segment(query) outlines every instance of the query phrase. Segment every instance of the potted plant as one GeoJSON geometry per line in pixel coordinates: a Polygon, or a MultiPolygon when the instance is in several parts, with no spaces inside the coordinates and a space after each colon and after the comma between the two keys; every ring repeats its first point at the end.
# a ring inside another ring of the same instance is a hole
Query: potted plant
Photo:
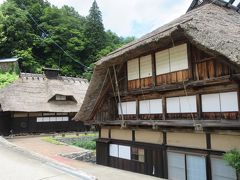
{"type": "Polygon", "coordinates": [[[236,169],[237,175],[239,180],[240,178],[240,151],[239,151],[235,149],[233,150],[231,150],[225,153],[223,157],[225,161],[226,160],[227,161],[229,165],[236,169]]]}

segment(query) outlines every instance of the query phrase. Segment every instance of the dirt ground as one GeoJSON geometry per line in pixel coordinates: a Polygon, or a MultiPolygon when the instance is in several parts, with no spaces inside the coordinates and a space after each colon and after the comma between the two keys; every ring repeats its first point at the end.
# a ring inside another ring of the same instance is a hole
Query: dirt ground
{"type": "Polygon", "coordinates": [[[23,148],[28,149],[28,150],[39,154],[52,159],[56,161],[78,169],[83,171],[98,178],[100,180],[117,180],[122,179],[129,180],[127,179],[136,180],[156,179],[160,180],[157,178],[140,174],[122,170],[117,169],[103,166],[95,164],[83,162],[66,158],[59,155],[60,154],[67,154],[86,151],[84,149],[72,146],[66,145],[58,145],[43,141],[43,137],[36,136],[33,136],[29,137],[17,137],[9,139],[7,140],[14,144],[23,148]]]}

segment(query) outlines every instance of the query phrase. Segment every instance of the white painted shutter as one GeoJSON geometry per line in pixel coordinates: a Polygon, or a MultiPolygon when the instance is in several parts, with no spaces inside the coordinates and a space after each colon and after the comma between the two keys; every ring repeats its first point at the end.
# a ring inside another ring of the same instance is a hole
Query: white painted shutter
{"type": "Polygon", "coordinates": [[[205,112],[220,112],[220,99],[219,94],[205,94],[207,95],[202,95],[202,111],[205,112]]]}
{"type": "Polygon", "coordinates": [[[127,114],[136,114],[136,101],[130,101],[132,102],[127,102],[127,110],[126,108],[127,114]]]}
{"type": "Polygon", "coordinates": [[[180,113],[180,106],[179,97],[175,97],[171,98],[167,98],[167,113],[180,113]]]}
{"type": "Polygon", "coordinates": [[[220,93],[221,110],[221,112],[236,111],[238,111],[238,97],[237,92],[228,92],[224,93],[220,93]]]}
{"type": "Polygon", "coordinates": [[[232,168],[232,167],[227,164],[227,162],[221,159],[215,158],[211,158],[211,166],[212,176],[212,180],[237,180],[236,174],[236,170],[232,168]]]}
{"type": "Polygon", "coordinates": [[[182,96],[184,97],[180,97],[180,103],[181,113],[184,113],[197,112],[196,96],[182,96]]]}
{"type": "Polygon", "coordinates": [[[140,78],[144,78],[152,76],[152,66],[151,55],[146,55],[148,56],[144,56],[140,58],[140,78]]]}
{"type": "Polygon", "coordinates": [[[113,157],[118,157],[118,145],[116,144],[110,144],[109,147],[109,155],[113,157]]]}
{"type": "Polygon", "coordinates": [[[155,54],[156,58],[155,56],[156,60],[156,75],[158,75],[168,73],[170,72],[170,62],[169,55],[169,51],[168,49],[166,50],[160,51],[155,54]]]}
{"type": "Polygon", "coordinates": [[[134,59],[127,62],[128,80],[140,79],[139,78],[139,63],[138,59],[134,59]]]}
{"type": "Polygon", "coordinates": [[[143,114],[150,114],[150,104],[149,100],[141,100],[143,101],[139,101],[139,110],[140,112],[138,113],[143,114]]]}
{"type": "Polygon", "coordinates": [[[184,154],[168,152],[167,156],[168,158],[168,179],[171,180],[185,180],[185,156],[184,154]]]}
{"type": "Polygon", "coordinates": [[[119,158],[127,159],[130,160],[131,158],[131,153],[130,146],[127,146],[119,145],[119,158]]]}
{"type": "Polygon", "coordinates": [[[206,166],[205,157],[196,156],[188,155],[187,156],[187,179],[190,180],[206,180],[206,166]]]}
{"type": "Polygon", "coordinates": [[[181,44],[183,45],[179,45],[175,47],[169,49],[170,55],[170,70],[171,72],[186,69],[188,68],[188,63],[187,48],[187,44],[181,44]]]}
{"type": "Polygon", "coordinates": [[[162,99],[152,99],[154,100],[150,100],[150,110],[151,114],[161,114],[162,112],[162,99]]]}

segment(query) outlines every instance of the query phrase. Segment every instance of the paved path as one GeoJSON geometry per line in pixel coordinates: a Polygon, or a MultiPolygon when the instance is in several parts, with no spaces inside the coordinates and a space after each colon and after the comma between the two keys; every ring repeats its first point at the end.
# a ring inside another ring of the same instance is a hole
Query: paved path
{"type": "Polygon", "coordinates": [[[71,146],[61,145],[57,145],[42,141],[42,137],[32,137],[28,138],[24,137],[26,138],[19,138],[9,139],[9,141],[19,146],[29,150],[48,157],[57,161],[61,163],[63,163],[72,167],[78,169],[96,177],[100,180],[152,180],[157,179],[155,180],[160,180],[160,178],[157,178],[140,174],[122,170],[117,169],[99,165],[88,163],[83,162],[62,157],[58,154],[64,154],[83,151],[83,149],[71,146]]]}
{"type": "Polygon", "coordinates": [[[52,164],[48,161],[40,160],[20,149],[18,149],[12,146],[6,145],[7,144],[1,142],[0,145],[0,179],[3,180],[40,180],[44,179],[55,180],[67,180],[84,179],[82,178],[84,177],[75,175],[74,173],[56,165],[52,164]]]}

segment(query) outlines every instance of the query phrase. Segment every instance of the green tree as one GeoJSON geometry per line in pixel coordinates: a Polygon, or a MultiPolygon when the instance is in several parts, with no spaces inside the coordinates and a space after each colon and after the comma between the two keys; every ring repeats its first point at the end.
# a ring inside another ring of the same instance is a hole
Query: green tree
{"type": "Polygon", "coordinates": [[[104,27],[102,21],[102,14],[98,6],[96,1],[94,0],[94,1],[89,11],[89,15],[86,18],[85,36],[87,39],[87,52],[88,50],[87,57],[87,62],[85,62],[89,65],[95,61],[96,61],[95,57],[98,51],[105,47],[106,39],[106,35],[104,29],[104,27]]]}

